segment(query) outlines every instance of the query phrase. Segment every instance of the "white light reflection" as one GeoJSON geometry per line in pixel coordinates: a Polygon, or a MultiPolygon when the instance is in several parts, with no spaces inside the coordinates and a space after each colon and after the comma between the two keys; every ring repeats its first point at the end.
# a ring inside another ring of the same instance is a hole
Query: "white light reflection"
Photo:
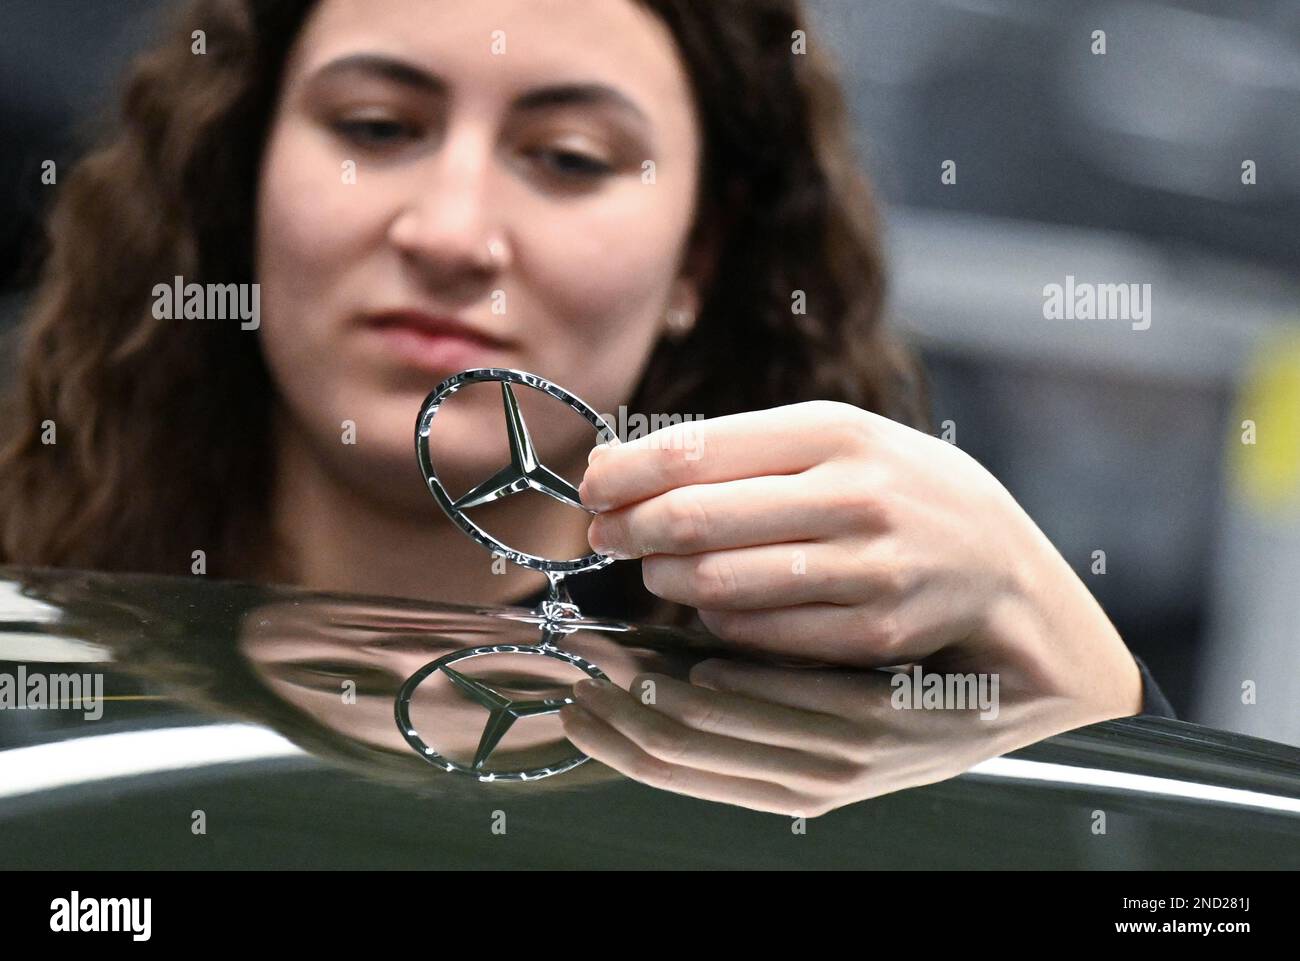
{"type": "Polygon", "coordinates": [[[67,740],[13,749],[0,752],[0,798],[7,798],[93,782],[168,771],[200,768],[221,764],[256,761],[304,755],[304,751],[277,733],[251,725],[222,724],[122,732],[67,740]]]}
{"type": "MultiPolygon", "coordinates": [[[[172,770],[193,769],[223,764],[306,756],[305,752],[275,732],[251,725],[223,724],[118,733],[73,739],[0,752],[0,798],[8,798],[92,782],[172,770]]],[[[1000,779],[1021,780],[1110,789],[1196,801],[1213,802],[1300,814],[1300,799],[1266,793],[1139,774],[1011,758],[993,758],[973,767],[967,775],[1000,779]]]]}
{"type": "Polygon", "coordinates": [[[1152,794],[1192,800],[1225,803],[1300,814],[1300,798],[1293,798],[1240,789],[1147,775],[1011,758],[999,757],[982,762],[966,772],[971,775],[999,778],[1050,782],[1089,787],[1108,788],[1144,794],[1152,794]]]}

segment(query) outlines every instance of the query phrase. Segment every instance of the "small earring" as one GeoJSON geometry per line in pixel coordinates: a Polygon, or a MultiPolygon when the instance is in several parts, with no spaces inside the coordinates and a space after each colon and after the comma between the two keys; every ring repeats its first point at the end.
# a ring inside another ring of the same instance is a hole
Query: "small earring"
{"type": "Polygon", "coordinates": [[[664,313],[670,338],[676,341],[682,340],[689,334],[696,324],[696,315],[694,311],[688,308],[671,308],[664,313]]]}
{"type": "Polygon", "coordinates": [[[494,239],[487,244],[488,262],[494,268],[500,269],[509,257],[504,242],[498,239],[494,239]]]}

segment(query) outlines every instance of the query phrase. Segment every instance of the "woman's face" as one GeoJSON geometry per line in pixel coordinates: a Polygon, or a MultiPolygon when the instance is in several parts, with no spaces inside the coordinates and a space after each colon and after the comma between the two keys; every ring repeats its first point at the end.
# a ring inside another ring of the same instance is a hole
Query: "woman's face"
{"type": "MultiPolygon", "coordinates": [[[[321,0],[303,28],[289,58],[261,172],[257,232],[263,349],[289,421],[332,472],[385,497],[428,503],[413,462],[413,427],[421,401],[440,380],[466,367],[501,366],[525,369],[562,384],[603,412],[615,412],[634,390],[671,307],[698,307],[698,292],[687,279],[687,241],[694,219],[701,137],[687,75],[667,26],[632,0],[321,0]]],[[[469,476],[496,472],[504,447],[500,393],[476,384],[447,404],[435,425],[435,451],[469,476]]],[[[594,437],[576,415],[540,417],[556,467],[584,463],[594,437]]]]}

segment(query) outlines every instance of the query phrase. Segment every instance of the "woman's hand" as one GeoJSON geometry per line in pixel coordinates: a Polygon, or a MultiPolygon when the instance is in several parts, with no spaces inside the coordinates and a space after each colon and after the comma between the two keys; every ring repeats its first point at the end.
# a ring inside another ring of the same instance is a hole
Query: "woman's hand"
{"type": "Polygon", "coordinates": [[[888,672],[803,670],[710,659],[693,667],[689,684],[660,674],[638,674],[627,692],[607,681],[584,681],[575,686],[576,704],[565,707],[560,714],[567,737],[581,750],[634,780],[687,795],[795,817],[815,817],[848,803],[956,775],[989,756],[1009,737],[1014,742],[1015,720],[986,712],[901,710],[894,707],[897,691],[888,672]]]}
{"type": "Polygon", "coordinates": [[[599,512],[588,532],[593,549],[623,558],[642,557],[645,586],[656,595],[694,607],[710,632],[746,651],[862,667],[921,663],[932,672],[998,674],[1004,714],[1015,718],[1016,736],[989,745],[988,757],[1084,724],[1139,712],[1142,682],[1135,663],[1105,614],[1073,571],[1001,484],[961,449],[845,403],[811,402],[668,427],[632,442],[595,450],[580,490],[583,502],[599,512]]]}

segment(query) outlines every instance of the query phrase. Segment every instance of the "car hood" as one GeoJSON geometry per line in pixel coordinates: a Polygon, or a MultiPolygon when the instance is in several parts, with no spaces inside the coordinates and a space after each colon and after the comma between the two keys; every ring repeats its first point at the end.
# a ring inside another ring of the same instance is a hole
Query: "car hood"
{"type": "MultiPolygon", "coordinates": [[[[394,721],[393,702],[407,677],[456,650],[537,646],[542,621],[529,610],[445,605],[189,578],[0,567],[0,677],[65,677],[58,710],[0,710],[0,867],[893,867],[1294,867],[1300,864],[1300,750],[1164,718],[1131,718],[1084,727],[979,765],[958,778],[858,802],[808,822],[680,796],[629,781],[595,762],[532,783],[488,783],[443,772],[420,757],[394,721]]],[[[572,624],[557,644],[626,687],[636,673],[651,671],[682,677],[701,658],[727,655],[708,635],[605,620],[572,624]]],[[[442,751],[468,764],[481,740],[485,712],[444,685],[421,710],[442,751]]],[[[569,664],[505,656],[490,681],[522,698],[559,697],[575,678],[569,664]]],[[[517,768],[543,769],[565,745],[553,714],[513,727],[494,756],[517,768]]]]}

